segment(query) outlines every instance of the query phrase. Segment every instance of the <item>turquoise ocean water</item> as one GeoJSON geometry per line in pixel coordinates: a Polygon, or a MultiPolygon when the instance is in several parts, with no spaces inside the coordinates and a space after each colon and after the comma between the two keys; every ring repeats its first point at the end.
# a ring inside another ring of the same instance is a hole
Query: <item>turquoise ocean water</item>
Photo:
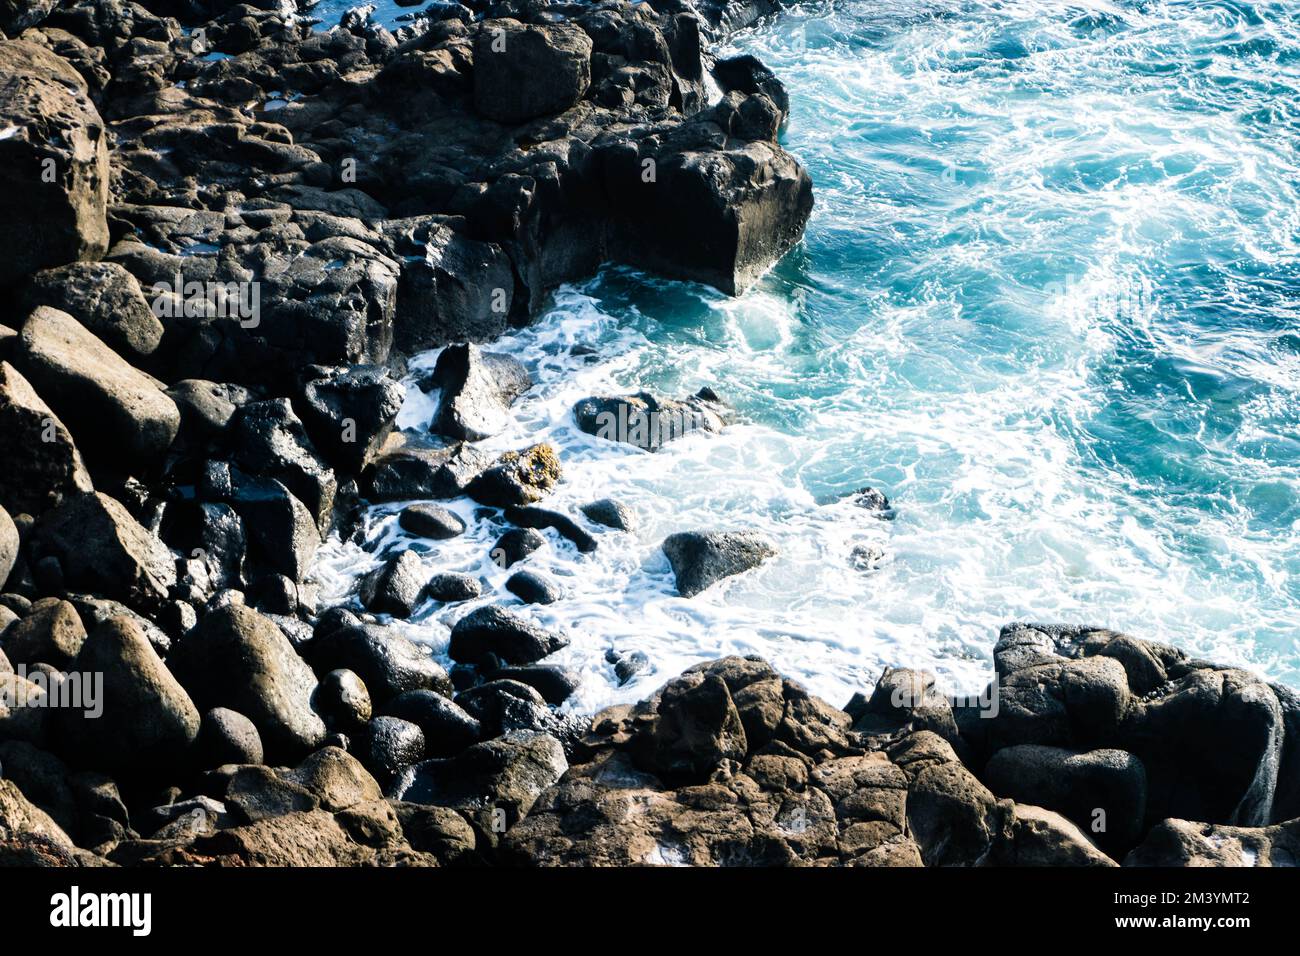
{"type": "MultiPolygon", "coordinates": [[[[730,41],[728,50],[754,52],[785,81],[793,107],[783,142],[810,170],[817,204],[803,244],[739,299],[617,268],[559,292],[540,322],[499,345],[528,363],[539,383],[494,449],[546,438],[560,446],[568,477],[552,504],[565,510],[603,494],[623,499],[643,516],[637,535],[604,535],[596,555],[582,556],[558,539],[533,561],[568,587],[569,599],[531,614],[574,638],[558,659],[588,672],[576,708],[638,698],[689,663],[728,652],[761,653],[839,705],[887,664],[930,667],[954,690],[976,691],[989,677],[996,628],[1013,619],[1104,624],[1300,685],[1300,5],[1191,2],[1023,3],[808,3],[730,41]],[[692,436],[651,457],[577,433],[567,409],[587,393],[644,388],[680,395],[708,383],[735,404],[744,421],[719,437],[692,436]],[[757,529],[775,540],[782,554],[763,568],[688,602],[675,596],[659,542],[669,532],[696,527],[757,529]],[[899,511],[891,523],[819,499],[869,483],[886,491],[899,511]],[[620,689],[603,652],[643,650],[657,670],[620,689]],[[863,573],[848,558],[858,544],[884,551],[880,567],[863,573]],[[600,359],[570,354],[575,345],[598,346],[600,359]]],[[[371,514],[369,552],[333,541],[319,561],[326,596],[341,597],[382,548],[417,543],[440,569],[470,570],[498,590],[505,577],[485,556],[499,528],[483,521],[456,542],[410,542],[385,507],[371,514]]],[[[469,607],[429,606],[410,630],[442,652],[449,626],[469,607]]],[[[427,422],[430,404],[412,388],[402,424],[427,422]]]]}

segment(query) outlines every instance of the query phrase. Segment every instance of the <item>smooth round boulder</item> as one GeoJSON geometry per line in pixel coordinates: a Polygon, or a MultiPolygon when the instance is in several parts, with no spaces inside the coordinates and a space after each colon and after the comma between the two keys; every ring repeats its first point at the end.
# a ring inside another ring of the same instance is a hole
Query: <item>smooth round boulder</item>
{"type": "Polygon", "coordinates": [[[358,742],[359,755],[363,764],[383,786],[387,786],[409,767],[424,758],[425,742],[423,733],[418,725],[395,717],[381,716],[372,719],[358,742]]]}
{"type": "Polygon", "coordinates": [[[365,684],[355,672],[345,668],[340,668],[329,672],[320,682],[312,704],[317,712],[323,716],[331,728],[347,733],[354,732],[370,720],[372,713],[372,702],[365,684]]]}
{"type": "Polygon", "coordinates": [[[550,604],[560,599],[564,592],[554,580],[540,573],[525,569],[514,573],[506,582],[506,589],[527,604],[550,604]]]}
{"type": "Polygon", "coordinates": [[[464,533],[466,527],[464,521],[448,509],[432,503],[420,503],[404,508],[398,517],[398,524],[403,530],[420,537],[436,540],[452,539],[464,533]]]}
{"type": "Polygon", "coordinates": [[[251,720],[236,711],[225,708],[213,708],[204,713],[195,747],[195,757],[200,769],[210,769],[229,764],[261,764],[263,760],[263,748],[261,739],[256,727],[251,720]]]}

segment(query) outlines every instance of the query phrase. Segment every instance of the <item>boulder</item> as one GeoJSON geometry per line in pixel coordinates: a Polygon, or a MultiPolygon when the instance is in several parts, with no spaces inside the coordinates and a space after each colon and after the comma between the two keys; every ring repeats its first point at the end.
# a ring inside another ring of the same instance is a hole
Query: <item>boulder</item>
{"type": "Polygon", "coordinates": [[[124,455],[143,466],[159,462],[180,430],[180,410],[157,381],[138,371],[67,313],[43,306],[31,313],[22,329],[13,360],[69,426],[83,448],[107,457],[124,455]]]}
{"type": "Polygon", "coordinates": [[[470,238],[444,225],[435,225],[403,261],[395,322],[395,343],[406,355],[456,342],[494,340],[506,332],[514,305],[515,277],[510,258],[498,244],[470,238]]]}
{"type": "Polygon", "coordinates": [[[580,510],[591,522],[618,530],[629,532],[633,531],[637,525],[636,515],[630,508],[610,498],[602,498],[582,506],[580,510]]]}
{"type": "Polygon", "coordinates": [[[1146,815],[1146,773],[1141,761],[1125,751],[1112,749],[1097,750],[1084,753],[1039,745],[1019,745],[997,751],[987,765],[981,778],[996,795],[1013,799],[1022,804],[1032,804],[1059,812],[1083,829],[1102,848],[1121,855],[1135,845],[1142,832],[1146,815]]]}
{"type": "Polygon", "coordinates": [[[384,715],[397,718],[417,725],[423,733],[426,755],[430,757],[452,757],[480,740],[482,733],[480,722],[468,713],[457,703],[434,691],[421,689],[405,692],[391,699],[384,707],[384,715]]]}
{"type": "Polygon", "coordinates": [[[576,104],[586,91],[591,81],[592,40],[576,25],[561,23],[540,25],[524,24],[512,19],[483,20],[476,37],[474,49],[473,89],[474,107],[481,115],[501,123],[518,124],[540,117],[563,112],[576,104]]]}
{"type": "Polygon", "coordinates": [[[306,506],[275,478],[253,478],[227,462],[208,462],[199,482],[199,491],[201,499],[230,505],[241,519],[254,547],[254,552],[272,570],[298,582],[306,577],[321,539],[316,520],[306,506]]]}
{"type": "Polygon", "coordinates": [[[671,441],[697,431],[716,433],[736,420],[735,412],[718,398],[712,390],[706,388],[682,401],[661,398],[644,391],[633,395],[616,397],[598,396],[581,399],[572,409],[578,427],[584,432],[606,440],[627,443],[646,451],[657,451],[671,441]]]}
{"type": "Polygon", "coordinates": [[[7,362],[0,361],[0,449],[4,453],[5,466],[0,472],[0,504],[13,514],[28,513],[38,515],[61,502],[65,497],[94,491],[92,481],[70,432],[20,373],[7,362]]]}
{"type": "MultiPolygon", "coordinates": [[[[682,128],[680,148],[675,137],[666,137],[657,149],[635,148],[604,166],[605,187],[614,205],[608,251],[612,259],[674,278],[707,283],[730,295],[740,294],[800,240],[813,204],[811,178],[798,162],[773,141],[781,115],[762,95],[748,97],[738,110],[728,102],[719,106],[744,120],[751,106],[759,106],[761,129],[732,131],[760,136],[760,140],[729,143],[726,148],[693,149],[708,132],[682,128]],[[646,159],[654,161],[655,176],[648,182],[643,176],[646,159]]],[[[695,118],[698,124],[734,122],[706,111],[695,118]]]]}
{"type": "Polygon", "coordinates": [[[777,553],[775,548],[768,540],[753,532],[692,532],[675,533],[664,540],[662,547],[673,569],[679,593],[684,597],[691,597],[702,592],[718,581],[754,568],[777,553]]]}
{"type": "Polygon", "coordinates": [[[525,569],[516,572],[508,578],[504,587],[526,604],[550,604],[562,598],[564,593],[561,587],[552,579],[537,572],[525,569]]]}
{"type": "Polygon", "coordinates": [[[201,708],[227,707],[248,717],[257,728],[269,760],[291,759],[319,745],[325,735],[325,726],[310,704],[317,685],[311,669],[301,660],[279,627],[254,610],[238,605],[228,605],[207,614],[194,629],[179,642],[169,658],[170,667],[201,708]]]}
{"type": "Polygon", "coordinates": [[[455,702],[479,723],[485,738],[493,738],[514,730],[532,730],[546,732],[561,731],[555,735],[560,737],[562,732],[541,694],[528,684],[506,679],[493,679],[466,689],[456,696],[455,702]]]}
{"type": "MultiPolygon", "coordinates": [[[[106,210],[109,186],[108,135],[80,74],[68,62],[40,44],[19,40],[0,41],[0,129],[6,133],[0,141],[0,259],[0,286],[7,286],[37,270],[79,260],[99,259],[108,247],[109,237],[106,210]]],[[[10,21],[6,33],[32,18],[25,15],[3,17],[10,21]]]]}
{"type": "Polygon", "coordinates": [[[489,605],[474,610],[460,619],[452,629],[448,653],[452,659],[463,663],[482,664],[489,660],[489,654],[507,664],[529,664],[541,659],[568,645],[569,641],[561,635],[551,632],[504,608],[489,605]]]}
{"type": "Polygon", "coordinates": [[[371,719],[373,707],[369,692],[361,678],[354,672],[345,668],[329,671],[320,681],[313,703],[315,710],[323,716],[331,729],[345,733],[352,733],[364,726],[371,719]]]}
{"type": "Polygon", "coordinates": [[[890,760],[903,770],[908,779],[907,815],[908,827],[926,866],[970,866],[983,862],[1003,827],[1005,812],[991,792],[958,760],[951,746],[939,736],[927,730],[908,735],[887,750],[890,760]]]}
{"type": "Polygon", "coordinates": [[[417,724],[394,717],[381,715],[372,719],[362,733],[358,746],[363,762],[383,785],[387,786],[426,755],[426,743],[422,729],[417,724]]]}
{"type": "Polygon", "coordinates": [[[532,504],[551,492],[562,476],[558,453],[550,444],[540,443],[519,451],[506,452],[498,458],[494,464],[475,477],[466,488],[467,493],[479,503],[497,507],[532,504]]]}
{"type": "Polygon", "coordinates": [[[0,32],[12,37],[19,36],[26,29],[36,26],[46,19],[58,4],[56,0],[0,0],[0,32]]]}
{"type": "Polygon", "coordinates": [[[1167,867],[1270,867],[1274,866],[1293,867],[1300,858],[1300,821],[1295,820],[1266,827],[1242,827],[1208,824],[1168,818],[1152,828],[1144,841],[1125,858],[1124,866],[1167,867]]]}
{"type": "Polygon", "coordinates": [[[471,600],[480,596],[482,592],[482,585],[478,579],[468,574],[448,572],[433,575],[425,585],[424,594],[429,599],[446,603],[453,603],[471,600]]]}
{"type": "Polygon", "coordinates": [[[435,540],[444,540],[462,535],[466,527],[464,521],[447,509],[431,503],[424,502],[408,506],[402,510],[399,516],[398,523],[402,530],[418,536],[435,540]]]}
{"type": "Polygon", "coordinates": [[[535,689],[548,704],[559,706],[576,692],[581,683],[581,676],[579,672],[571,668],[560,665],[546,664],[532,664],[498,668],[485,675],[491,680],[507,680],[522,683],[535,689]]]}
{"type": "Polygon", "coordinates": [[[330,527],[337,484],[333,471],[320,458],[307,435],[305,427],[286,398],[248,403],[238,409],[231,422],[230,437],[234,463],[246,472],[275,479],[282,483],[294,497],[305,505],[314,518],[319,532],[324,535],[330,527]]]}
{"type": "Polygon", "coordinates": [[[261,766],[240,766],[233,772],[224,794],[224,802],[239,822],[254,823],[294,813],[316,810],[320,805],[320,798],[298,782],[280,775],[270,768],[261,766]]]}
{"type": "Polygon", "coordinates": [[[427,651],[404,636],[395,627],[372,624],[347,624],[324,632],[319,629],[306,652],[316,669],[326,672],[341,668],[349,669],[360,677],[375,704],[381,705],[391,698],[408,690],[433,689],[450,693],[450,683],[444,670],[432,659],[427,651]]]}
{"type": "Polygon", "coordinates": [[[506,520],[521,527],[532,528],[552,528],[573,543],[580,553],[589,553],[596,550],[597,544],[594,538],[569,517],[560,513],[536,506],[521,506],[511,505],[506,508],[504,514],[506,520]]]}
{"type": "Polygon", "coordinates": [[[166,393],[176,404],[181,414],[181,434],[183,438],[200,445],[219,438],[225,433],[239,407],[253,400],[250,392],[239,386],[198,379],[182,379],[168,387],[166,393]]]}
{"type": "Polygon", "coordinates": [[[158,607],[167,599],[169,588],[177,582],[174,559],[164,544],[132,517],[120,503],[101,492],[72,496],[40,517],[30,533],[29,556],[34,566],[48,557],[57,560],[64,584],[69,589],[94,593],[121,601],[131,607],[145,610],[158,607]]]}
{"type": "Polygon", "coordinates": [[[991,866],[1043,867],[1048,866],[1098,867],[1117,867],[1117,863],[1098,849],[1074,823],[1057,813],[1040,807],[1015,804],[1006,813],[1003,831],[982,863],[991,866]]]}
{"type": "Polygon", "coordinates": [[[69,314],[106,345],[130,363],[151,355],[158,348],[163,336],[163,325],[154,314],[136,278],[117,262],[78,262],[34,273],[22,291],[21,302],[24,315],[43,306],[69,314]]]}
{"type": "Polygon", "coordinates": [[[701,782],[724,760],[744,760],[748,746],[745,730],[726,682],[716,673],[693,672],[685,674],[666,685],[661,692],[657,710],[658,720],[652,735],[646,742],[640,754],[640,760],[645,768],[663,777],[688,782],[701,782]]]}
{"type": "Polygon", "coordinates": [[[387,614],[402,618],[409,617],[422,598],[425,586],[429,579],[430,575],[418,553],[410,549],[404,550],[364,576],[359,583],[360,599],[367,609],[375,613],[387,614]]]}
{"type": "Polygon", "coordinates": [[[92,673],[98,683],[102,674],[102,697],[93,708],[72,707],[56,711],[67,749],[76,753],[84,764],[107,770],[133,769],[159,775],[169,774],[199,734],[200,715],[189,695],[168,669],[139,628],[128,618],[114,618],[98,626],[86,639],[73,666],[83,678],[92,673]]]}
{"type": "Polygon", "coordinates": [[[286,779],[301,786],[316,796],[324,809],[335,813],[363,803],[383,799],[379,784],[357,759],[338,747],[328,746],[313,753],[294,769],[281,775],[286,779]]]}
{"type": "Polygon", "coordinates": [[[483,352],[473,343],[447,346],[440,354],[427,386],[440,389],[438,406],[430,429],[452,439],[478,441],[499,433],[506,426],[510,409],[516,399],[532,386],[531,376],[520,362],[508,355],[483,352]]]}
{"type": "Polygon", "coordinates": [[[20,538],[18,530],[8,512],[4,507],[0,504],[0,591],[4,590],[5,583],[13,569],[19,556],[20,538]]]}
{"type": "Polygon", "coordinates": [[[458,756],[442,760],[425,760],[398,787],[398,798],[404,801],[447,807],[471,814],[485,833],[500,832],[500,826],[494,827],[495,810],[501,812],[506,829],[527,814],[540,794],[561,778],[568,766],[561,743],[550,735],[526,731],[516,731],[499,738],[473,745],[458,756]]]}
{"type": "Polygon", "coordinates": [[[70,837],[48,814],[26,798],[12,780],[0,778],[0,846],[22,839],[38,838],[49,841],[62,850],[71,850],[74,845],[70,837]]]}
{"type": "Polygon", "coordinates": [[[454,498],[465,494],[470,483],[494,462],[490,455],[464,443],[451,446],[437,446],[404,432],[391,435],[366,475],[365,482],[368,498],[374,502],[400,501],[432,498],[454,498]]]}
{"type": "Polygon", "coordinates": [[[74,605],[54,597],[35,602],[30,612],[3,632],[3,639],[0,646],[11,663],[29,665],[45,663],[64,671],[69,670],[86,640],[86,631],[74,605]]]}
{"type": "Polygon", "coordinates": [[[539,532],[530,528],[514,528],[503,533],[491,547],[489,555],[494,564],[499,568],[506,569],[525,559],[530,555],[545,546],[547,540],[539,532]]]}
{"type": "Polygon", "coordinates": [[[263,763],[264,751],[259,732],[251,720],[236,711],[221,706],[209,710],[202,715],[194,756],[198,766],[206,770],[230,764],[256,765],[263,763]]]}
{"type": "Polygon", "coordinates": [[[403,387],[391,377],[386,369],[378,366],[357,366],[349,368],[329,369],[326,374],[307,383],[303,392],[303,419],[315,444],[335,467],[352,474],[359,474],[378,453],[391,432],[405,396],[403,387]]]}

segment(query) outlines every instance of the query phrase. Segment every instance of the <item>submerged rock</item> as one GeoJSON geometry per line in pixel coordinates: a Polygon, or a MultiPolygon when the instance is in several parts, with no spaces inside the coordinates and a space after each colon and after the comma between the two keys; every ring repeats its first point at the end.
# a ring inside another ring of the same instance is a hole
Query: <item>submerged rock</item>
{"type": "Polygon", "coordinates": [[[420,503],[404,508],[399,516],[398,523],[402,529],[415,535],[436,540],[443,540],[459,536],[465,532],[465,523],[456,515],[447,509],[430,503],[420,503]]]}
{"type": "Polygon", "coordinates": [[[586,433],[608,440],[630,444],[647,451],[657,451],[669,442],[696,431],[719,432],[736,418],[734,411],[719,399],[711,389],[705,389],[683,401],[659,398],[648,392],[641,392],[627,397],[592,397],[581,400],[574,406],[573,413],[579,428],[586,433]]]}

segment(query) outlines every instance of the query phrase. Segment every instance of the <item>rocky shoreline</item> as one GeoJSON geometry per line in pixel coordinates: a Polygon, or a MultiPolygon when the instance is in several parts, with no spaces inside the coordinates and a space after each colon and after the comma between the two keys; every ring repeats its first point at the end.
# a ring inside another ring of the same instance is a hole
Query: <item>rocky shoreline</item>
{"type": "MultiPolygon", "coordinates": [[[[975,700],[948,700],[925,673],[892,669],[838,710],[756,659],[729,658],[692,668],[643,702],[580,719],[562,708],[579,676],[546,660],[568,641],[530,619],[527,606],[563,600],[563,590],[526,561],[553,534],[585,554],[637,522],[626,506],[601,498],[568,515],[543,504],[565,475],[556,449],[541,443],[493,457],[475,444],[501,431],[532,380],[519,362],[479,347],[536,316],[550,290],[613,261],[739,293],[799,240],[813,204],[810,177],[776,140],[789,108],[780,80],[751,56],[718,59],[709,51],[722,36],[779,9],[772,2],[434,3],[393,34],[358,7],[326,31],[286,0],[230,5],[201,0],[8,0],[0,13],[0,295],[7,306],[0,343],[0,863],[14,865],[1294,865],[1300,844],[1300,698],[1292,691],[1143,640],[1095,628],[1010,624],[997,639],[995,682],[975,700]],[[462,535],[465,521],[432,501],[465,495],[506,525],[491,558],[514,571],[499,599],[460,616],[451,633],[448,672],[399,623],[430,602],[451,605],[484,597],[480,579],[441,570],[416,548],[392,548],[345,606],[321,606],[310,572],[326,536],[354,537],[367,504],[401,502],[400,528],[431,541],[462,535]],[[437,399],[428,429],[397,430],[407,356],[445,347],[419,387],[437,399]]],[[[708,387],[679,399],[649,394],[589,396],[572,410],[581,430],[652,453],[689,432],[723,430],[736,414],[708,387]]],[[[691,597],[770,558],[774,545],[750,532],[704,528],[663,541],[681,596],[691,597]]],[[[866,487],[853,496],[867,521],[893,516],[883,493],[866,487]]],[[[635,652],[607,661],[623,682],[650,663],[635,652]]]]}

